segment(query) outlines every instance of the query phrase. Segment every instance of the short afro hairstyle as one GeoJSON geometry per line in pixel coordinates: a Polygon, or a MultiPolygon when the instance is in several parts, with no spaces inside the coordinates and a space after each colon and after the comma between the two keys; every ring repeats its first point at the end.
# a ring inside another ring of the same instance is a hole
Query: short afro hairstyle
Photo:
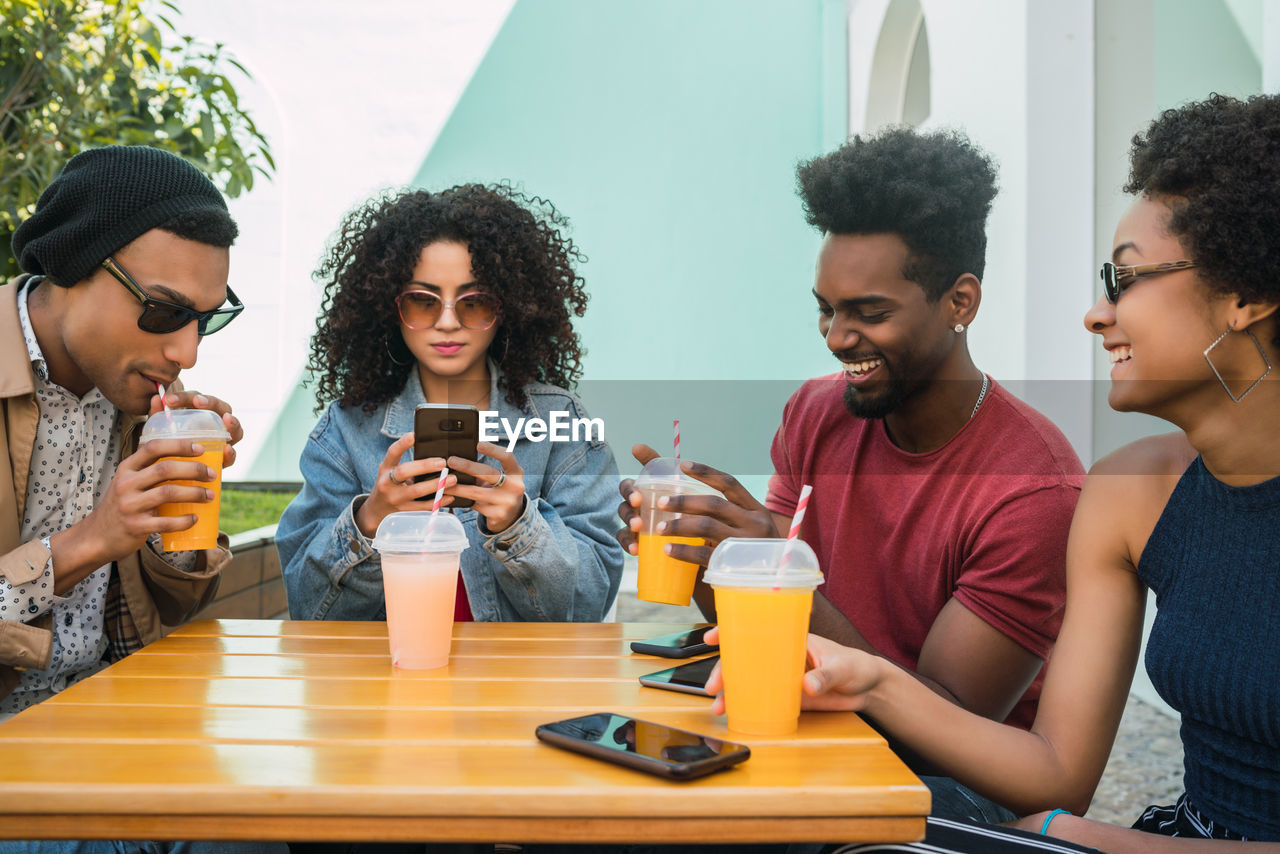
{"type": "Polygon", "coordinates": [[[585,313],[588,296],[574,265],[586,260],[566,233],[569,221],[549,202],[537,196],[528,196],[506,184],[464,184],[437,192],[414,188],[380,194],[346,215],[314,274],[325,285],[321,311],[311,343],[310,369],[318,379],[317,411],[330,400],[371,413],[400,394],[415,364],[405,350],[395,298],[411,278],[425,246],[438,241],[463,243],[470,251],[475,279],[502,300],[501,323],[488,351],[500,370],[499,389],[519,409],[526,406],[525,386],[536,381],[572,389],[581,375],[584,350],[570,320],[585,313]]]}
{"type": "Polygon", "coordinates": [[[1244,101],[1214,93],[1205,100],[1166,110],[1132,141],[1131,170],[1124,192],[1165,199],[1173,212],[1168,227],[1198,265],[1198,275],[1214,293],[1237,295],[1248,302],[1280,303],[1280,143],[1280,95],[1256,95],[1244,101]]]}
{"type": "Polygon", "coordinates": [[[920,285],[930,301],[938,301],[963,273],[970,273],[981,279],[985,266],[986,237],[985,225],[997,188],[995,163],[958,131],[919,132],[907,127],[894,127],[868,137],[857,136],[831,153],[800,164],[797,182],[808,222],[825,233],[844,235],[890,233],[900,236],[910,251],[903,277],[920,285]]]}

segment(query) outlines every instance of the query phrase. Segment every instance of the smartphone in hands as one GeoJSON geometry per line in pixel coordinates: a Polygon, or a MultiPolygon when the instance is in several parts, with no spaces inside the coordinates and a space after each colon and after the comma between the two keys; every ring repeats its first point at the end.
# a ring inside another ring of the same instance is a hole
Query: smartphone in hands
{"type": "Polygon", "coordinates": [[[641,685],[709,697],[715,696],[706,690],[705,686],[712,670],[719,660],[718,654],[701,659],[638,677],[641,685]]]}
{"type": "MultiPolygon", "coordinates": [[[[457,456],[474,461],[478,459],[477,445],[479,434],[479,412],[477,407],[469,405],[439,404],[419,404],[415,409],[413,458],[417,460],[433,457],[447,458],[457,456]]],[[[456,508],[466,508],[473,504],[472,500],[455,496],[449,506],[456,508]]],[[[451,471],[457,478],[459,484],[475,484],[475,477],[469,474],[451,471]]],[[[418,500],[429,500],[434,496],[424,496],[418,500]]],[[[417,480],[428,479],[420,476],[417,480]]]]}
{"type": "Polygon", "coordinates": [[[642,641],[633,641],[630,646],[633,652],[660,656],[670,658],[686,658],[701,654],[718,650],[718,645],[711,645],[704,642],[703,638],[711,626],[707,626],[689,631],[662,636],[642,641]]]}
{"type": "Polygon", "coordinates": [[[674,780],[688,780],[728,768],[750,757],[749,747],[699,734],[611,713],[597,713],[538,726],[535,732],[537,738],[549,744],[599,759],[674,780]]]}

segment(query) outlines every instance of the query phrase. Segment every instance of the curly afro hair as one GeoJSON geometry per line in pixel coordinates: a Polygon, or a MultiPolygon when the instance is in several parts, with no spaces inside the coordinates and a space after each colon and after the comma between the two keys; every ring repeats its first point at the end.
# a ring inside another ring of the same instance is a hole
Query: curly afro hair
{"type": "Polygon", "coordinates": [[[1280,303],[1280,152],[1280,95],[1256,95],[1244,101],[1215,93],[1205,100],[1165,111],[1132,141],[1130,178],[1124,188],[1127,193],[1168,198],[1172,212],[1168,228],[1198,264],[1200,277],[1214,292],[1236,295],[1250,302],[1280,303]]]}
{"type": "Polygon", "coordinates": [[[501,324],[488,352],[501,371],[500,388],[513,406],[525,407],[524,385],[538,381],[572,389],[580,375],[583,352],[570,315],[583,316],[589,296],[573,265],[586,259],[562,231],[569,221],[544,199],[524,195],[506,184],[487,186],[468,183],[442,191],[406,190],[378,195],[346,216],[314,275],[325,284],[321,312],[311,344],[310,369],[318,378],[317,411],[333,400],[371,412],[401,392],[415,363],[397,364],[392,352],[406,353],[394,300],[411,277],[423,249],[436,241],[460,242],[470,250],[474,277],[502,300],[501,324]]]}
{"type": "Polygon", "coordinates": [[[920,132],[898,126],[866,138],[857,136],[831,153],[798,165],[798,192],[802,196],[807,222],[824,232],[844,235],[890,233],[900,236],[911,252],[902,276],[922,286],[930,302],[940,299],[963,273],[971,273],[981,279],[984,271],[986,244],[985,223],[997,190],[996,169],[991,159],[957,131],[920,132]]]}

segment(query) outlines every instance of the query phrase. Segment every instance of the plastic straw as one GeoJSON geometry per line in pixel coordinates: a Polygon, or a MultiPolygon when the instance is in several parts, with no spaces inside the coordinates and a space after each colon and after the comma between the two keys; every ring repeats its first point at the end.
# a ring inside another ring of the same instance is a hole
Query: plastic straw
{"type": "Polygon", "coordinates": [[[176,430],[173,419],[172,412],[165,399],[166,395],[165,387],[160,382],[156,381],[157,390],[171,430],[176,430]]]}
{"type": "Polygon", "coordinates": [[[812,489],[811,485],[805,484],[802,488],[784,547],[779,566],[780,570],[788,564],[794,543],[798,538],[799,532],[812,489]]]}
{"type": "Polygon", "coordinates": [[[442,501],[445,482],[449,474],[449,470],[446,466],[441,472],[439,478],[435,494],[432,505],[431,515],[427,528],[426,537],[429,539],[433,531],[442,501]]]}
{"type": "Polygon", "coordinates": [[[681,458],[680,444],[679,419],[673,421],[674,443],[674,454],[677,465],[677,474],[679,469],[679,465],[681,458]]]}

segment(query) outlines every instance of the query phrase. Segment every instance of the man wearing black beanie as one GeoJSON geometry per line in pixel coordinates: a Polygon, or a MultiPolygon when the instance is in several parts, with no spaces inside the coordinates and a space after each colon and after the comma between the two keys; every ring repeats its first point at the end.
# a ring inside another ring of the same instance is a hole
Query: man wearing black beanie
{"type": "Polygon", "coordinates": [[[0,288],[0,468],[0,719],[42,700],[161,635],[162,627],[182,624],[215,594],[219,572],[229,559],[224,536],[215,550],[164,553],[158,534],[191,527],[194,516],[160,517],[156,511],[162,502],[208,502],[214,493],[202,486],[168,485],[167,480],[212,481],[212,470],[198,461],[191,440],[156,440],[138,449],[136,429],[145,416],[162,408],[156,384],[168,387],[167,403],[174,408],[207,408],[219,414],[234,443],[243,434],[227,403],[180,388],[179,373],[195,364],[199,337],[224,326],[242,308],[227,284],[229,248],[238,232],[219,191],[198,169],[171,153],[140,146],[114,146],[78,153],[40,196],[35,211],[14,233],[12,249],[26,273],[0,288]]]}

